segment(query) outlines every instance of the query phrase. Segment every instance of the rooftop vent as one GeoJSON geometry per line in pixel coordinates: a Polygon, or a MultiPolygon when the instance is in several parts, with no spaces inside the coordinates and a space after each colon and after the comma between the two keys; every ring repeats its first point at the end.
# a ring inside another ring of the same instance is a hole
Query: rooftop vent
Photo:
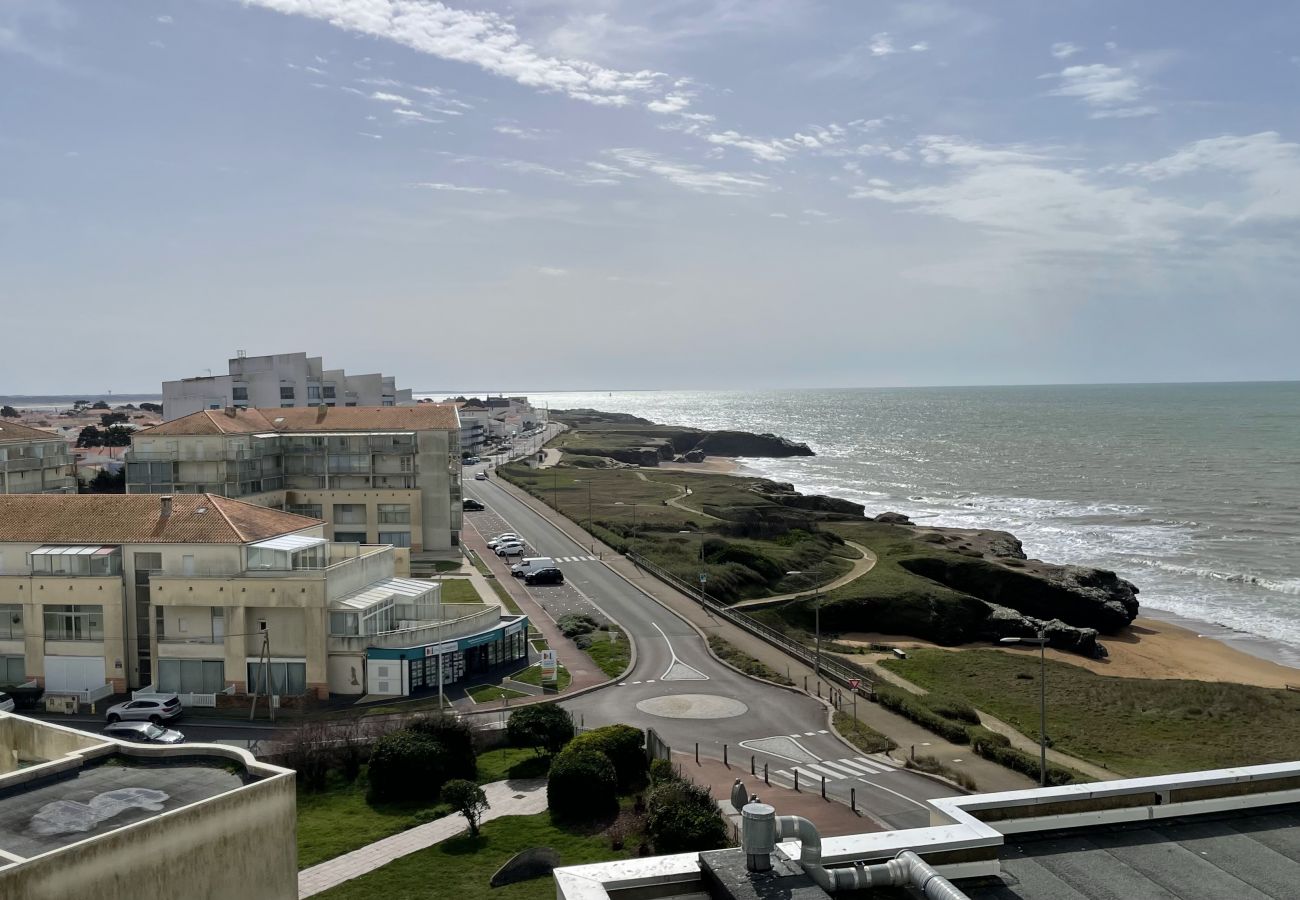
{"type": "Polygon", "coordinates": [[[169,495],[163,495],[160,497],[161,511],[161,517],[165,519],[171,515],[173,503],[173,496],[169,495]]]}

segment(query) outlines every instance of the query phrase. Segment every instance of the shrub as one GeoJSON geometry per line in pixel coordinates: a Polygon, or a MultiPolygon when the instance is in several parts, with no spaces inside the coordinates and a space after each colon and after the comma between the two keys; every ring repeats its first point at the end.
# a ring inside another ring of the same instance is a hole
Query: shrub
{"type": "Polygon", "coordinates": [[[443,785],[440,796],[443,803],[466,818],[472,836],[479,834],[479,823],[483,814],[489,807],[485,792],[475,782],[462,779],[454,779],[443,785]]]}
{"type": "Polygon", "coordinates": [[[531,747],[540,755],[544,753],[551,755],[558,753],[574,736],[574,727],[570,715],[556,704],[548,703],[525,706],[514,711],[510,716],[507,726],[508,737],[512,745],[522,747],[531,747]]]}
{"type": "Polygon", "coordinates": [[[918,770],[943,777],[958,784],[963,788],[969,791],[975,791],[977,787],[974,779],[968,774],[945,765],[933,756],[920,756],[906,760],[905,765],[908,769],[918,770]]]}
{"type": "MultiPolygon", "coordinates": [[[[1041,760],[1037,754],[1030,754],[1010,746],[1010,742],[1002,735],[990,733],[991,738],[984,735],[972,735],[972,745],[977,755],[1038,780],[1041,776],[1041,760]],[[1000,744],[998,738],[1003,739],[1000,744]]],[[[1077,772],[1048,762],[1046,775],[1048,786],[1054,786],[1084,782],[1091,780],[1077,772]]]]}
{"type": "Polygon", "coordinates": [[[718,849],[727,845],[727,827],[720,811],[707,789],[688,780],[672,779],[660,783],[651,790],[647,805],[647,830],[657,853],[665,854],[718,849]]]}
{"type": "Polygon", "coordinates": [[[557,625],[566,637],[574,638],[579,635],[588,634],[597,629],[598,624],[594,618],[585,614],[567,614],[560,617],[557,621],[557,625]]]}
{"type": "Polygon", "coordinates": [[[649,780],[652,787],[667,781],[677,780],[681,777],[676,767],[669,759],[657,759],[651,761],[649,768],[649,780]]]}
{"type": "Polygon", "coordinates": [[[980,720],[976,711],[969,703],[957,698],[929,694],[925,696],[924,703],[934,712],[945,718],[974,725],[979,725],[980,720]]]}
{"type": "Polygon", "coordinates": [[[944,718],[932,710],[921,697],[891,686],[877,685],[874,693],[877,701],[886,708],[898,713],[955,744],[965,744],[969,742],[969,737],[965,726],[944,718]]]}
{"type": "Polygon", "coordinates": [[[547,786],[548,805],[553,815],[560,820],[575,821],[588,821],[606,816],[617,810],[617,777],[613,765],[605,754],[594,749],[569,746],[559,753],[551,765],[547,786]]]}
{"type": "Polygon", "coordinates": [[[617,724],[602,727],[584,733],[574,738],[570,746],[576,749],[591,749],[604,754],[614,767],[619,791],[625,793],[643,786],[647,778],[648,766],[644,745],[644,732],[629,725],[617,724]]]}
{"type": "Polygon", "coordinates": [[[384,736],[377,741],[372,750],[369,767],[369,798],[377,802],[410,799],[436,802],[440,790],[447,777],[449,754],[437,741],[425,735],[403,730],[384,736]]]}
{"type": "Polygon", "coordinates": [[[1010,746],[1010,739],[1004,735],[990,730],[981,726],[977,726],[967,729],[972,748],[983,756],[982,747],[1005,747],[1010,746]]]}
{"type": "Polygon", "coordinates": [[[328,773],[335,761],[335,753],[329,740],[332,736],[329,728],[319,721],[307,720],[291,731],[284,745],[283,760],[285,766],[295,770],[298,788],[308,792],[318,792],[324,790],[328,773]]]}
{"type": "Polygon", "coordinates": [[[447,777],[472,780],[477,776],[472,732],[467,724],[453,715],[435,714],[415,717],[405,724],[405,728],[415,733],[424,735],[438,742],[448,754],[448,768],[447,777]]]}

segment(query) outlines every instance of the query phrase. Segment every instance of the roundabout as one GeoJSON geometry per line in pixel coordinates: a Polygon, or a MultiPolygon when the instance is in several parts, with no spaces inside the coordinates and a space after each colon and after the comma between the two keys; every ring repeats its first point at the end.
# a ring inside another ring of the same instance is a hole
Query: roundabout
{"type": "Polygon", "coordinates": [[[741,701],[719,695],[705,694],[673,694],[647,698],[636,703],[637,709],[645,713],[663,718],[682,719],[722,719],[740,716],[748,712],[748,706],[741,701]]]}

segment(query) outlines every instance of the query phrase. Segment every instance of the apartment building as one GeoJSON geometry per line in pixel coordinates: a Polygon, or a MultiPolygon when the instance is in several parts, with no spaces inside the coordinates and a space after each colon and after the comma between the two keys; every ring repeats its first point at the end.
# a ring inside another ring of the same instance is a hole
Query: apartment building
{"type": "Polygon", "coordinates": [[[0,419],[0,495],[36,493],[76,493],[75,467],[67,442],[58,435],[5,419],[0,419]]]}
{"type": "Polygon", "coordinates": [[[326,537],[334,541],[393,545],[419,557],[458,546],[462,522],[460,444],[460,425],[454,405],[423,403],[407,407],[333,407],[205,410],[141,431],[133,437],[127,465],[127,493],[215,493],[324,520],[326,537]]]}
{"type": "Polygon", "coordinates": [[[469,439],[487,441],[491,439],[508,438],[547,422],[546,410],[536,410],[525,396],[489,396],[485,398],[449,398],[444,402],[455,403],[458,407],[462,422],[463,434],[466,427],[471,429],[469,439]]]}
{"type": "Polygon", "coordinates": [[[439,582],[404,577],[403,561],[394,547],[328,541],[319,520],[210,494],[177,495],[16,495],[0,498],[0,684],[42,683],[48,693],[74,693],[87,702],[134,688],[205,695],[269,692],[279,695],[411,694],[436,686],[439,672],[445,685],[527,657],[526,619],[480,604],[442,604],[439,582]]]}
{"type": "Polygon", "coordinates": [[[305,352],[249,357],[242,352],[228,360],[228,374],[193,377],[163,383],[164,422],[180,418],[201,410],[217,410],[232,406],[250,408],[292,408],[320,405],[349,407],[410,405],[413,401],[410,389],[397,389],[394,377],[377,373],[349,375],[342,369],[324,369],[322,357],[308,357],[305,352]]]}

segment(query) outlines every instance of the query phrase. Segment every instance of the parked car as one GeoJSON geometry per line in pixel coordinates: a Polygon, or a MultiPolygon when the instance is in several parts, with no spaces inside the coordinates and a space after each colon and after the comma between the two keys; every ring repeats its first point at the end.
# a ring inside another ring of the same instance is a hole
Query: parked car
{"type": "Polygon", "coordinates": [[[465,498],[463,501],[463,510],[468,511],[481,511],[485,510],[484,504],[477,500],[472,498],[465,498]]]}
{"type": "Polygon", "coordinates": [[[507,542],[520,541],[520,537],[517,533],[507,532],[495,536],[486,543],[488,548],[494,550],[501,544],[507,542]]]}
{"type": "Polygon", "coordinates": [[[554,558],[546,557],[521,558],[520,562],[511,567],[511,574],[515,577],[523,577],[532,572],[545,568],[550,568],[555,566],[554,558]]]}
{"type": "Polygon", "coordinates": [[[44,691],[41,686],[34,684],[24,684],[22,685],[4,685],[0,690],[12,700],[18,709],[29,710],[40,709],[44,691]]]}
{"type": "Polygon", "coordinates": [[[186,739],[181,732],[163,727],[149,722],[118,722],[103,729],[101,733],[112,738],[136,743],[167,744],[171,745],[183,743],[186,739]]]}
{"type": "Polygon", "coordinates": [[[183,709],[176,694],[171,694],[133,700],[112,706],[106,712],[106,720],[110,725],[121,721],[148,721],[156,725],[177,719],[182,715],[183,709]]]}
{"type": "Polygon", "coordinates": [[[499,557],[522,556],[525,551],[525,546],[522,542],[516,541],[501,544],[494,549],[499,557]]]}
{"type": "Polygon", "coordinates": [[[488,476],[486,471],[480,471],[474,474],[475,480],[488,480],[488,476]]]}
{"type": "Polygon", "coordinates": [[[14,700],[9,694],[0,692],[0,711],[6,712],[10,712],[14,711],[16,705],[14,700]]]}
{"type": "Polygon", "coordinates": [[[551,567],[543,568],[530,572],[524,576],[525,583],[529,585],[564,584],[564,577],[562,571],[558,568],[553,566],[551,567]]]}

